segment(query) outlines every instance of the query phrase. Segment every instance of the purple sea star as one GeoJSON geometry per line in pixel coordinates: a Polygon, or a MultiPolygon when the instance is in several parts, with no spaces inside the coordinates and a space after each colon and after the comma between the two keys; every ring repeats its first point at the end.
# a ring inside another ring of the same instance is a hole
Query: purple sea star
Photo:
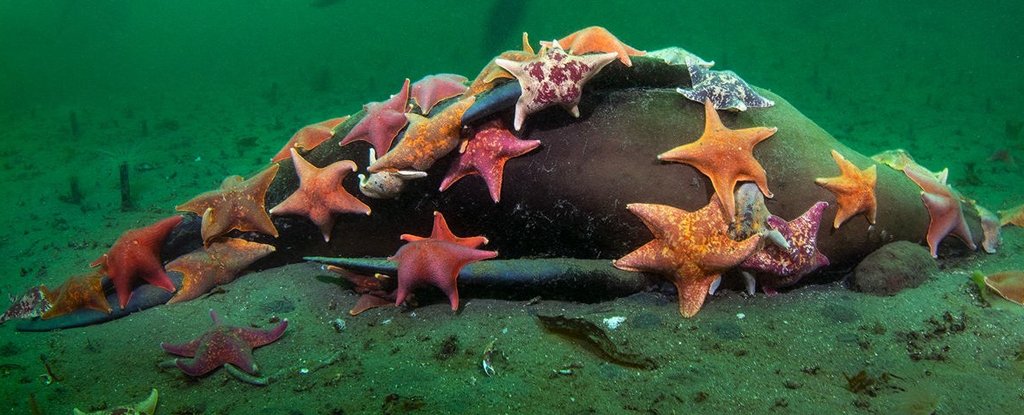
{"type": "Polygon", "coordinates": [[[787,250],[774,244],[767,244],[740,264],[741,268],[758,271],[763,290],[769,294],[774,294],[774,288],[795,284],[800,278],[821,267],[829,264],[829,259],[816,248],[816,238],[823,212],[829,203],[821,201],[815,204],[799,217],[789,222],[777,216],[772,215],[768,217],[768,225],[780,232],[791,247],[787,250]]]}

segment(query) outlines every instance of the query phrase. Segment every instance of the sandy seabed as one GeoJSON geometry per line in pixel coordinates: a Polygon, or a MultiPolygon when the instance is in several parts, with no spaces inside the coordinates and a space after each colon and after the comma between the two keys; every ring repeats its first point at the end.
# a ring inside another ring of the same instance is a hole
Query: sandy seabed
{"type": "MultiPolygon", "coordinates": [[[[468,298],[455,314],[443,300],[413,309],[379,308],[351,318],[347,313],[357,297],[316,264],[296,264],[249,274],[227,287],[225,292],[182,304],[163,306],[103,325],[46,333],[16,333],[11,324],[2,327],[3,401],[10,413],[26,413],[30,393],[46,413],[68,413],[72,407],[96,409],[143,399],[154,386],[161,392],[160,414],[239,413],[290,414],[385,413],[719,413],[727,410],[748,413],[1014,413],[1024,405],[1020,379],[1024,371],[1024,335],[1018,330],[1024,309],[999,299],[984,307],[965,270],[1005,266],[1007,256],[976,254],[974,258],[957,261],[921,286],[887,298],[861,294],[835,284],[806,286],[775,297],[742,295],[729,290],[713,297],[694,319],[681,319],[672,293],[649,292],[595,304],[542,301],[534,303],[468,298]],[[190,340],[210,327],[208,309],[217,310],[229,324],[268,327],[275,318],[288,318],[290,325],[283,339],[255,351],[262,373],[272,378],[270,386],[259,387],[239,382],[222,369],[198,380],[156,365],[168,357],[157,344],[190,340]],[[583,343],[543,330],[535,315],[581,317],[603,326],[604,318],[625,317],[624,324],[608,332],[617,347],[651,358],[658,366],[647,371],[613,364],[583,343]],[[495,375],[486,377],[481,367],[483,351],[493,342],[495,375]],[[39,354],[45,354],[59,381],[44,385],[39,354]],[[850,381],[862,371],[868,377],[850,381]]],[[[1010,230],[1004,243],[1010,247],[1024,244],[1024,232],[1010,230]]]]}

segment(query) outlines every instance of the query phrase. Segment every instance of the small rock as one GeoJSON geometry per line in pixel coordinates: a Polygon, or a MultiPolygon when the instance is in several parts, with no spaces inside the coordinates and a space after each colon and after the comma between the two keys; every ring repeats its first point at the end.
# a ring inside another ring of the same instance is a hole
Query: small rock
{"type": "Polygon", "coordinates": [[[613,316],[615,317],[604,318],[602,321],[605,326],[610,330],[614,330],[618,328],[622,323],[626,321],[627,318],[623,316],[613,316]]]}
{"type": "Polygon", "coordinates": [[[904,289],[917,287],[927,280],[930,275],[938,270],[935,260],[929,254],[926,247],[906,241],[898,241],[886,245],[867,256],[856,268],[852,279],[851,288],[857,291],[882,296],[888,296],[893,295],[904,289]]]}
{"type": "Polygon", "coordinates": [[[346,324],[345,320],[344,320],[340,318],[337,318],[333,320],[332,319],[331,323],[334,328],[336,332],[340,333],[341,332],[345,329],[347,324],[346,324]]]}

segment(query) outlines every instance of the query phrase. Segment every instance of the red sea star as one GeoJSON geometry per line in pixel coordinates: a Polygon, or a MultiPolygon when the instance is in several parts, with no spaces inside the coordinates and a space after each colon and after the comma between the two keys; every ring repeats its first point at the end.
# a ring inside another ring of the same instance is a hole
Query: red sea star
{"type": "Polygon", "coordinates": [[[237,238],[224,238],[213,243],[209,246],[179,257],[166,265],[166,270],[170,272],[178,272],[182,274],[182,280],[181,287],[167,303],[171,304],[194,299],[209,291],[215,286],[227,284],[234,280],[240,272],[256,261],[275,251],[275,246],[259,243],[237,238]]]}
{"type": "Polygon", "coordinates": [[[230,176],[224,179],[219,189],[203,193],[183,204],[176,207],[177,210],[192,212],[202,217],[201,234],[206,246],[213,239],[234,230],[245,232],[255,231],[278,237],[278,232],[266,211],[265,204],[266,193],[280,166],[275,164],[245,181],[240,175],[230,176]]]}
{"type": "Polygon", "coordinates": [[[566,109],[575,117],[579,116],[578,104],[582,94],[582,89],[585,83],[616,58],[616,53],[593,54],[581,56],[572,55],[565,52],[557,41],[553,41],[551,46],[542,54],[533,59],[521,62],[503,59],[495,59],[495,63],[511,73],[518,79],[522,92],[517,102],[514,123],[515,130],[520,130],[526,116],[535,112],[553,105],[559,105],[566,109]]]}
{"type": "Polygon", "coordinates": [[[448,297],[453,311],[458,309],[459,303],[459,297],[456,282],[459,272],[465,265],[482,260],[496,257],[498,253],[494,251],[487,251],[469,248],[458,244],[441,240],[426,239],[408,243],[400,248],[395,255],[388,259],[398,264],[398,287],[396,295],[396,305],[400,305],[412,290],[423,285],[432,285],[442,290],[448,297]]]}
{"type": "Polygon", "coordinates": [[[723,272],[739,264],[753,253],[760,245],[761,237],[756,235],[739,242],[732,240],[728,235],[722,208],[717,199],[713,198],[709,204],[693,213],[669,206],[653,204],[628,204],[627,209],[639,217],[654,235],[655,239],[623,257],[612,262],[615,267],[628,271],[657,273],[665,277],[677,287],[680,314],[690,318],[700,310],[712,283],[723,272]]]}
{"type": "Polygon", "coordinates": [[[477,248],[489,242],[485,236],[459,237],[453,234],[448,225],[443,215],[439,212],[435,210],[433,226],[430,236],[424,237],[408,234],[401,234],[400,239],[404,241],[411,242],[428,239],[441,240],[451,242],[470,248],[477,248]]]}
{"type": "Polygon", "coordinates": [[[725,127],[711,102],[706,100],[704,104],[706,119],[704,132],[698,140],[672,149],[656,157],[660,160],[689,164],[710,178],[713,187],[729,222],[733,222],[735,212],[734,189],[737,181],[753,181],[767,198],[774,197],[767,185],[766,171],[753,156],[752,151],[755,145],[771,137],[778,129],[774,127],[757,127],[735,130],[725,127]]]}
{"type": "Polygon", "coordinates": [[[161,263],[160,254],[163,242],[173,229],[182,221],[182,217],[177,215],[165,219],[147,227],[126,231],[113,245],[109,250],[90,265],[94,267],[99,266],[108,275],[116,290],[120,307],[124,308],[130,299],[135,281],[140,278],[153,285],[170,292],[175,292],[175,286],[164,271],[161,263]]]}
{"type": "Polygon", "coordinates": [[[195,357],[190,360],[174,358],[173,363],[189,376],[197,377],[202,376],[222,366],[232,365],[253,376],[258,376],[258,367],[253,359],[252,350],[278,340],[284,334],[289,321],[285,319],[273,329],[263,330],[245,327],[226,326],[212,309],[210,315],[214,323],[212,327],[198,338],[187,343],[179,344],[160,343],[161,348],[168,353],[185,357],[195,357]]]}
{"type": "Polygon", "coordinates": [[[333,137],[335,128],[351,117],[345,115],[344,117],[336,118],[305,126],[297,131],[280,151],[270,160],[273,163],[289,158],[289,149],[296,148],[306,151],[312,150],[323,142],[333,137]]]}
{"type": "Polygon", "coordinates": [[[959,198],[954,195],[953,189],[938,180],[935,175],[918,165],[914,164],[906,166],[903,170],[908,177],[922,188],[921,197],[923,202],[929,213],[930,221],[926,236],[926,239],[933,257],[937,257],[938,246],[942,239],[951,233],[963,241],[972,251],[977,248],[963,214],[959,198]]]}
{"type": "Polygon", "coordinates": [[[384,154],[389,150],[394,139],[408,122],[405,115],[410,94],[410,80],[406,79],[400,92],[384,102],[374,102],[364,105],[364,116],[349,132],[339,144],[343,146],[355,141],[365,141],[371,144],[379,154],[384,154]]]}
{"type": "Polygon", "coordinates": [[[342,184],[345,177],[357,168],[356,164],[349,160],[338,161],[323,168],[318,168],[307,161],[292,148],[291,153],[293,162],[300,180],[300,187],[292,195],[270,210],[271,214],[277,215],[286,214],[306,216],[318,226],[326,242],[328,242],[335,223],[334,215],[340,213],[357,213],[369,215],[371,211],[369,207],[347,192],[342,184]]]}
{"type": "Polygon", "coordinates": [[[358,315],[367,310],[378,307],[393,306],[395,301],[396,282],[394,278],[390,276],[382,274],[375,274],[372,276],[368,276],[352,272],[346,269],[328,264],[327,270],[336,273],[353,285],[353,291],[361,295],[353,307],[349,312],[349,315],[354,316],[358,315]]]}
{"type": "Polygon", "coordinates": [[[431,109],[438,103],[447,99],[462,95],[467,89],[466,85],[467,79],[461,75],[451,74],[438,74],[436,75],[429,75],[412,84],[411,89],[411,96],[416,105],[420,108],[420,112],[425,115],[430,113],[431,109]]]}
{"type": "Polygon", "coordinates": [[[495,203],[499,203],[500,197],[504,166],[509,159],[521,156],[528,153],[541,145],[540,140],[520,140],[503,126],[500,121],[494,121],[485,125],[475,134],[473,139],[469,140],[464,153],[460,154],[448,171],[440,186],[440,191],[444,191],[465,176],[476,174],[480,175],[486,184],[492,199],[495,203]]]}
{"type": "Polygon", "coordinates": [[[485,237],[458,238],[451,234],[442,216],[438,213],[435,217],[435,225],[430,238],[422,238],[403,234],[402,239],[413,240],[400,248],[389,260],[397,264],[397,288],[395,304],[399,305],[403,303],[411,290],[424,285],[432,285],[442,290],[448,297],[453,311],[458,309],[459,299],[456,281],[460,271],[465,265],[482,260],[496,257],[498,252],[475,249],[481,242],[487,242],[485,237]]]}

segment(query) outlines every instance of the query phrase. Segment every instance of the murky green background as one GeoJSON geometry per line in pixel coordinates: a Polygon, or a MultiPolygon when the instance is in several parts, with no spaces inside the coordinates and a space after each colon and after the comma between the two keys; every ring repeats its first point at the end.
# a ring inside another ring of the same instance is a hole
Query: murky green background
{"type": "MultiPolygon", "coordinates": [[[[951,184],[995,211],[1024,203],[1021,169],[1011,156],[1024,154],[1019,125],[1024,121],[1024,2],[1016,1],[678,1],[463,1],[383,0],[219,1],[4,0],[0,2],[0,170],[0,227],[0,289],[5,297],[42,283],[53,285],[86,268],[123,231],[171,214],[175,205],[217,185],[227,175],[255,172],[302,125],[357,112],[365,102],[382,100],[399,89],[403,79],[450,71],[473,78],[489,59],[504,50],[519,48],[521,32],[529,32],[532,43],[562,37],[585,26],[602,25],[631,46],[648,50],[680,46],[784,97],[827,131],[866,155],[897,147],[908,149],[920,163],[936,171],[949,166],[951,184]],[[117,166],[130,164],[137,210],[118,212],[117,166]],[[79,178],[85,200],[74,205],[61,202],[71,177],[79,178]],[[71,136],[70,113],[77,119],[80,136],[71,136]],[[1002,150],[1012,161],[992,159],[1002,150]]],[[[72,395],[33,383],[38,361],[32,350],[11,361],[29,368],[20,385],[56,401],[54,405],[95,404],[103,397],[72,395]]],[[[54,357],[104,370],[117,363],[82,361],[51,346],[54,357]]],[[[147,364],[161,354],[144,344],[130,357],[147,364]]],[[[0,410],[25,407],[25,396],[18,396],[0,410]]],[[[0,385],[0,397],[22,392],[0,385]]],[[[170,375],[153,373],[160,382],[174,382],[170,375]]],[[[150,386],[114,379],[140,390],[150,386]]],[[[917,299],[938,308],[932,299],[917,299]]]]}

